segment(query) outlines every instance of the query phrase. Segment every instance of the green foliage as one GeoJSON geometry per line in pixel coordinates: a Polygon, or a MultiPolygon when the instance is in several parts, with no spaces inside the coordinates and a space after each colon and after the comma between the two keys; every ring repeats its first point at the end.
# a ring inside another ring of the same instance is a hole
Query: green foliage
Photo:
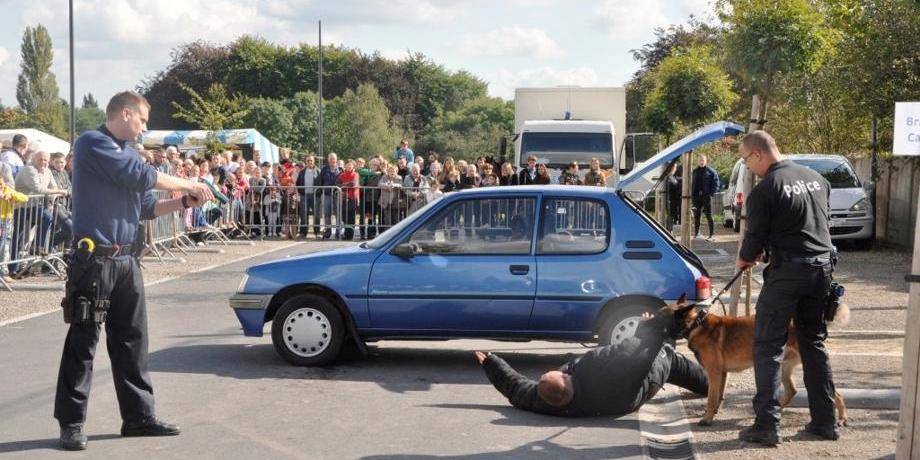
{"type": "Polygon", "coordinates": [[[497,154],[501,137],[510,138],[513,131],[514,119],[513,103],[504,101],[500,98],[480,97],[468,101],[455,111],[440,112],[430,125],[429,134],[417,143],[418,152],[432,150],[453,156],[458,159],[472,160],[481,155],[497,154]]]}
{"type": "Polygon", "coordinates": [[[63,136],[67,131],[65,119],[65,113],[59,99],[59,92],[55,77],[51,70],[53,55],[52,41],[46,28],[40,24],[34,28],[26,27],[23,35],[21,49],[21,71],[17,79],[16,93],[20,108],[30,117],[35,126],[57,136],[63,136]]]}
{"type": "Polygon", "coordinates": [[[105,113],[97,106],[87,106],[84,98],[84,106],[75,110],[75,127],[77,135],[96,128],[105,122],[105,113]]]}
{"type": "Polygon", "coordinates": [[[728,111],[737,98],[732,89],[731,81],[712,56],[710,48],[697,46],[673,54],[661,60],[659,65],[651,72],[657,83],[647,98],[643,116],[646,124],[657,132],[668,136],[674,133],[675,127],[678,123],[688,127],[719,118],[728,111]]]}
{"type": "Polygon", "coordinates": [[[722,17],[729,27],[724,41],[728,65],[758,94],[768,100],[778,77],[785,73],[813,71],[819,66],[826,50],[832,43],[832,35],[825,25],[824,17],[806,0],[735,0],[730,2],[732,11],[722,17]]]}
{"type": "Polygon", "coordinates": [[[324,110],[324,153],[335,151],[343,158],[367,157],[377,154],[387,154],[396,144],[399,134],[390,120],[390,113],[375,87],[369,84],[362,84],[354,91],[348,90],[340,97],[333,99],[324,110]]]}
{"type": "Polygon", "coordinates": [[[87,93],[83,98],[82,104],[82,108],[99,108],[98,102],[95,98],[92,93],[87,93]]]}
{"type": "Polygon", "coordinates": [[[10,108],[6,108],[0,111],[0,129],[8,129],[25,128],[34,126],[33,122],[27,114],[17,107],[10,108]]]}
{"type": "Polygon", "coordinates": [[[318,144],[318,96],[315,92],[298,92],[291,98],[285,100],[285,105],[292,115],[292,128],[289,136],[290,146],[297,151],[316,151],[318,144]]]}
{"type": "Polygon", "coordinates": [[[264,98],[250,98],[242,105],[246,113],[239,127],[251,127],[255,129],[278,145],[290,145],[290,136],[293,131],[293,114],[282,101],[264,98]]]}
{"type": "Polygon", "coordinates": [[[186,84],[180,82],[180,86],[190,97],[190,103],[186,108],[173,100],[172,105],[175,110],[174,117],[188,122],[198,126],[202,129],[215,131],[227,128],[235,128],[240,127],[247,114],[246,110],[242,108],[242,103],[239,97],[229,95],[225,87],[219,83],[212,83],[203,96],[186,84]]]}

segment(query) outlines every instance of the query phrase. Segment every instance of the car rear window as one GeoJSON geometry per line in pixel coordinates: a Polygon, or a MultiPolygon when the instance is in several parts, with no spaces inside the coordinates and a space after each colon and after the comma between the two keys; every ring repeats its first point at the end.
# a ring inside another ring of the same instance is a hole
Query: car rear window
{"type": "Polygon", "coordinates": [[[540,238],[537,245],[537,254],[545,255],[550,254],[592,254],[605,251],[609,243],[610,221],[606,204],[597,200],[570,198],[544,198],[541,213],[541,227],[540,238]]]}

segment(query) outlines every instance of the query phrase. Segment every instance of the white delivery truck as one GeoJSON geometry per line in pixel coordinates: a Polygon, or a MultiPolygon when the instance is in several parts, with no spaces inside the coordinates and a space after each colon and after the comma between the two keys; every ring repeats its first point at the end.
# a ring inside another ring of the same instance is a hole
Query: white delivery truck
{"type": "MultiPolygon", "coordinates": [[[[575,161],[579,164],[581,175],[585,173],[592,157],[599,158],[602,168],[618,170],[617,153],[622,150],[626,121],[626,98],[625,89],[621,87],[590,87],[564,86],[548,88],[519,88],[515,90],[515,149],[514,164],[519,168],[525,168],[529,155],[534,155],[550,169],[554,182],[568,163],[575,161]]],[[[618,174],[614,174],[608,180],[608,186],[615,187],[618,174]]]]}

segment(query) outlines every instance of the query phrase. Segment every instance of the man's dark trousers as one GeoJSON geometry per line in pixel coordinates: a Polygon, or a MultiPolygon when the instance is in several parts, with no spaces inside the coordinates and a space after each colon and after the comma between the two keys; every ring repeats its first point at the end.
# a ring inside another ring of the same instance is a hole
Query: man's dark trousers
{"type": "MultiPolygon", "coordinates": [[[[113,282],[110,308],[105,322],[107,347],[111,361],[114,383],[122,419],[126,421],[135,421],[154,415],[154,400],[151,381],[147,369],[147,321],[142,273],[136,259],[128,255],[107,259],[102,274],[103,283],[113,282]]],[[[57,386],[54,415],[62,427],[82,424],[85,420],[92,379],[93,360],[101,326],[96,324],[74,324],[70,326],[64,345],[57,386]]]]}
{"type": "Polygon", "coordinates": [[[765,271],[765,282],[757,303],[754,344],[754,363],[757,392],[753,401],[757,424],[769,429],[778,429],[781,409],[779,402],[780,392],[781,367],[790,319],[794,319],[803,368],[805,385],[808,391],[809,407],[812,422],[820,426],[831,426],[835,425],[834,398],[835,389],[825,342],[827,331],[823,315],[823,305],[830,286],[832,269],[830,264],[808,264],[797,262],[780,261],[769,265],[765,271]]]}
{"type": "Polygon", "coordinates": [[[701,220],[701,212],[707,219],[710,237],[714,234],[714,225],[711,208],[712,200],[712,195],[706,195],[702,196],[693,196],[693,211],[695,235],[699,235],[701,220]]]}

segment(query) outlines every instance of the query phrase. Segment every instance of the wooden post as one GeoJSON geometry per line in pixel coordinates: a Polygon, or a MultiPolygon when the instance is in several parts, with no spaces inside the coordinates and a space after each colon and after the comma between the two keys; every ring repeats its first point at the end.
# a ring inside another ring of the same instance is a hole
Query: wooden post
{"type": "Polygon", "coordinates": [[[689,248],[691,244],[691,238],[690,234],[691,228],[690,206],[691,190],[691,160],[692,152],[688,152],[682,156],[682,182],[681,205],[681,244],[689,248]]]}
{"type": "MultiPolygon", "coordinates": [[[[751,270],[747,269],[739,282],[737,282],[730,288],[731,298],[729,309],[730,315],[737,316],[742,284],[746,287],[747,297],[746,295],[745,311],[749,313],[750,309],[751,270]]],[[[747,211],[747,199],[753,187],[755,176],[748,168],[744,167],[741,172],[744,176],[743,198],[744,200],[742,207],[740,227],[740,235],[742,240],[744,236],[747,228],[747,221],[746,217],[747,211]]],[[[751,118],[748,130],[749,133],[762,128],[760,121],[764,119],[765,109],[765,104],[759,95],[754,94],[752,102],[751,118]]],[[[739,239],[738,250],[736,254],[736,261],[740,255],[740,248],[741,244],[739,239]]]]}
{"type": "MultiPolygon", "coordinates": [[[[900,408],[900,417],[897,440],[896,459],[920,459],[920,414],[917,410],[918,394],[920,390],[918,383],[920,364],[920,283],[911,282],[909,289],[909,304],[906,325],[906,334],[903,351],[902,380],[900,408]]],[[[913,255],[911,274],[920,274],[920,229],[917,225],[919,218],[915,222],[915,229],[913,255]]],[[[917,199],[918,212],[920,216],[920,199],[917,199]]]]}

